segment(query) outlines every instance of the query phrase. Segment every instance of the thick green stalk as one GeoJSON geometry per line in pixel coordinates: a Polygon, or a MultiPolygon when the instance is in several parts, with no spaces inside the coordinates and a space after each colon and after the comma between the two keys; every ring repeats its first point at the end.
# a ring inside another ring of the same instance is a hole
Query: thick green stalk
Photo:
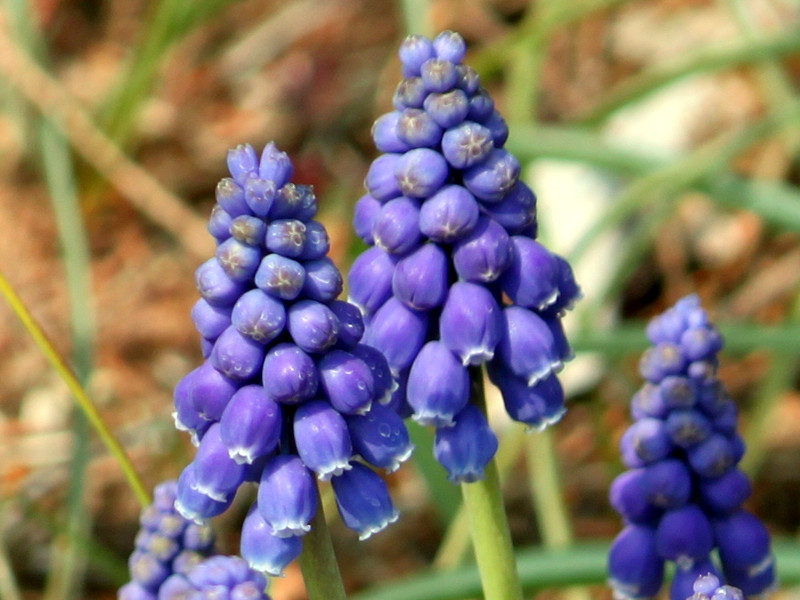
{"type": "MultiPolygon", "coordinates": [[[[497,467],[494,459],[486,466],[484,479],[473,483],[465,483],[461,485],[464,501],[468,515],[474,553],[476,558],[485,600],[523,600],[522,591],[501,490],[497,467]]],[[[483,375],[480,369],[474,368],[471,373],[472,385],[472,401],[485,411],[485,399],[483,387],[483,375]]]]}
{"type": "Polygon", "coordinates": [[[341,576],[326,521],[322,502],[320,500],[316,514],[311,523],[311,529],[303,538],[303,549],[299,558],[299,562],[305,583],[309,600],[345,600],[346,596],[341,576]]]}

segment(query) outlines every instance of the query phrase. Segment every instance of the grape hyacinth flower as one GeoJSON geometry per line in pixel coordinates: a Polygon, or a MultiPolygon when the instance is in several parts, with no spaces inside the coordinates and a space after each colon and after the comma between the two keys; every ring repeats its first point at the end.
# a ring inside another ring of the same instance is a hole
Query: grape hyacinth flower
{"type": "Polygon", "coordinates": [[[685,600],[744,600],[744,596],[741,590],[735,587],[721,583],[718,577],[708,572],[707,574],[698,576],[696,580],[691,585],[691,591],[690,595],[686,596],[685,600]]]}
{"type": "Polygon", "coordinates": [[[159,592],[158,600],[181,600],[195,598],[224,598],[248,600],[271,600],[266,591],[267,581],[264,575],[250,567],[242,557],[217,555],[202,561],[185,574],[174,574],[165,581],[159,592]]]}
{"type": "Polygon", "coordinates": [[[214,544],[214,534],[209,526],[188,521],[177,512],[174,506],[177,494],[177,482],[173,480],[160,483],[155,489],[153,502],[142,511],[140,518],[140,530],[135,539],[135,548],[129,560],[131,580],[120,588],[118,595],[119,600],[154,600],[161,597],[161,591],[171,576],[185,576],[199,563],[211,556],[214,544]]]}
{"type": "Polygon", "coordinates": [[[741,507],[752,491],[749,480],[737,466],[744,452],[744,443],[736,432],[737,408],[716,376],[717,355],[724,343],[695,295],[687,296],[649,323],[646,331],[652,345],[642,357],[639,368],[646,382],[634,396],[630,411],[635,421],[620,439],[623,462],[630,469],[617,477],[610,488],[610,503],[624,519],[625,527],[612,544],[609,558],[610,584],[617,599],[646,598],[657,594],[663,583],[665,560],[675,563],[675,576],[671,585],[671,600],[754,597],[769,593],[775,586],[775,568],[768,532],[759,519],[741,507]],[[721,580],[729,585],[718,588],[721,580]]]}
{"type": "MultiPolygon", "coordinates": [[[[290,182],[293,166],[288,156],[269,143],[260,156],[247,144],[229,151],[228,164],[231,176],[220,181],[208,229],[218,243],[215,255],[196,270],[196,283],[201,296],[192,310],[192,319],[202,338],[204,363],[184,377],[174,389],[174,416],[177,427],[190,433],[198,451],[178,480],[176,507],[184,517],[201,523],[227,510],[241,484],[254,481],[258,486],[257,500],[242,528],[241,553],[253,568],[278,576],[298,554],[318,508],[316,479],[331,482],[344,522],[364,539],[397,519],[385,481],[368,466],[393,472],[409,456],[413,447],[402,419],[387,408],[394,390],[389,364],[381,353],[361,342],[365,325],[357,307],[338,299],[344,279],[327,255],[330,243],[325,228],[316,220],[317,200],[311,187],[290,182]]],[[[393,236],[387,223],[386,240],[393,236]]]]}
{"type": "Polygon", "coordinates": [[[431,40],[419,35],[408,36],[399,51],[404,77],[394,95],[394,110],[376,119],[371,135],[381,155],[374,160],[365,179],[366,194],[355,204],[354,231],[371,247],[356,259],[349,274],[349,299],[362,310],[366,325],[365,342],[382,351],[404,396],[396,400],[399,412],[436,429],[438,456],[453,482],[476,481],[496,451],[497,441],[482,412],[470,410],[470,382],[485,364],[492,380],[500,389],[510,416],[538,431],[558,421],[564,413],[564,396],[555,374],[572,355],[560,324],[561,315],[581,296],[568,263],[536,241],[536,196],[520,178],[520,163],[504,146],[509,130],[475,71],[462,62],[467,48],[462,36],[447,30],[431,40]],[[477,438],[483,447],[476,452],[471,446],[477,438]]]}

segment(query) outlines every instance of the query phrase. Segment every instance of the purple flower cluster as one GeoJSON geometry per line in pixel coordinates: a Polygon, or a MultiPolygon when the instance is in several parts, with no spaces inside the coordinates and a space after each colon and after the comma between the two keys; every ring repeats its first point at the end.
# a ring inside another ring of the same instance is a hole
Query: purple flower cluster
{"type": "Polygon", "coordinates": [[[267,580],[263,574],[251,568],[242,557],[217,555],[202,561],[185,574],[177,573],[169,577],[162,585],[157,600],[204,600],[210,598],[237,600],[271,600],[266,592],[267,580]]]}
{"type": "Polygon", "coordinates": [[[758,595],[775,586],[775,570],[768,532],[759,519],[741,507],[752,491],[748,478],[737,466],[746,448],[737,431],[738,409],[716,376],[717,354],[722,347],[722,338],[709,320],[696,295],[688,296],[651,321],[646,331],[653,346],[643,355],[639,368],[646,382],[631,401],[634,422],[621,439],[622,458],[629,470],[616,477],[610,489],[611,504],[624,518],[626,526],[613,542],[609,558],[610,582],[617,598],[646,598],[655,595],[662,585],[665,560],[676,563],[676,573],[671,589],[672,600],[684,600],[693,593],[692,586],[698,576],[709,573],[717,577],[723,572],[726,580],[748,596],[758,595]]]}
{"type": "Polygon", "coordinates": [[[199,450],[179,478],[177,508],[184,516],[201,522],[225,511],[244,481],[258,482],[258,499],[243,526],[241,553],[255,569],[277,574],[301,552],[301,539],[316,512],[318,499],[315,478],[331,482],[344,523],[365,538],[397,518],[385,483],[377,473],[355,458],[387,471],[395,470],[413,450],[404,422],[387,404],[391,397],[393,381],[386,359],[375,349],[361,343],[364,326],[360,312],[354,305],[337,299],[344,285],[340,272],[327,256],[329,241],[325,228],[314,219],[318,203],[311,187],[289,182],[294,169],[288,156],[269,143],[260,156],[246,144],[228,152],[230,176],[219,183],[208,228],[217,241],[216,255],[197,268],[196,281],[201,297],[192,310],[192,319],[201,336],[205,362],[183,378],[174,391],[176,427],[190,432],[199,450]]]}
{"type": "Polygon", "coordinates": [[[366,324],[365,342],[383,352],[399,385],[393,403],[402,414],[436,428],[435,454],[454,482],[478,480],[497,447],[497,440],[481,411],[470,403],[470,368],[486,364],[492,381],[500,388],[510,417],[539,430],[558,420],[564,412],[563,391],[555,374],[572,355],[559,319],[580,295],[568,263],[536,241],[536,197],[520,177],[520,162],[503,147],[509,131],[474,69],[461,63],[467,49],[461,35],[447,30],[432,40],[421,36],[408,36],[399,50],[404,77],[394,94],[394,110],[378,118],[371,133],[381,155],[373,161],[365,180],[366,194],[355,205],[354,229],[370,247],[355,260],[349,275],[350,300],[362,310],[366,324]]]}
{"type": "Polygon", "coordinates": [[[160,591],[167,579],[175,574],[186,575],[197,565],[212,554],[215,536],[209,526],[186,521],[176,510],[174,505],[177,493],[177,481],[165,481],[154,489],[154,502],[144,510],[140,517],[140,530],[135,541],[135,549],[129,560],[129,568],[132,580],[119,589],[118,600],[155,600],[161,598],[160,591]]]}
{"type": "Polygon", "coordinates": [[[698,577],[692,585],[692,594],[684,599],[687,600],[744,600],[744,596],[741,590],[732,586],[722,584],[717,576],[709,573],[698,577]]]}

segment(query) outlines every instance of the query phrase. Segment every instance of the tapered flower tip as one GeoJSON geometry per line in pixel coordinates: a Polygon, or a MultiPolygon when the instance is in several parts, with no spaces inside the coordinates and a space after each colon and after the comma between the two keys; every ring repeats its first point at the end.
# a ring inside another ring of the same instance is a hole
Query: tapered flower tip
{"type": "Polygon", "coordinates": [[[219,307],[231,307],[246,289],[243,284],[233,280],[225,271],[217,258],[211,258],[199,266],[195,273],[196,286],[200,294],[209,304],[219,307]]]}
{"type": "Polygon", "coordinates": [[[341,273],[330,258],[326,257],[306,261],[304,264],[306,271],[306,277],[302,292],[303,296],[312,300],[326,303],[330,302],[336,298],[341,294],[343,287],[343,281],[341,273]]]}
{"type": "Polygon", "coordinates": [[[404,79],[398,84],[393,97],[393,105],[399,112],[405,108],[417,108],[422,107],[428,93],[420,76],[412,76],[404,79]]]}
{"type": "Polygon", "coordinates": [[[271,526],[264,519],[254,505],[250,510],[242,526],[240,545],[240,553],[253,569],[264,572],[272,576],[284,576],[284,570],[291,562],[297,558],[302,550],[302,540],[301,536],[279,537],[274,535],[271,531],[271,526]]]}
{"type": "Polygon", "coordinates": [[[257,503],[260,514],[270,525],[272,534],[281,537],[302,536],[310,530],[310,522],[317,510],[317,488],[312,474],[297,455],[278,455],[269,459],[264,468],[258,488],[258,498],[257,503]]]}
{"type": "Polygon", "coordinates": [[[178,396],[185,394],[192,409],[203,419],[207,421],[218,421],[228,402],[239,386],[235,381],[216,370],[212,364],[207,361],[186,375],[175,388],[176,406],[180,417],[182,408],[178,405],[178,396]]]}
{"type": "Polygon", "coordinates": [[[444,157],[438,152],[429,148],[415,148],[401,155],[396,163],[394,171],[397,186],[403,195],[412,198],[426,198],[431,196],[440,189],[447,179],[449,172],[449,167],[444,157]]]}
{"type": "Polygon", "coordinates": [[[372,197],[382,203],[402,195],[395,173],[398,164],[402,154],[396,153],[387,153],[379,156],[371,163],[364,181],[364,186],[372,197]]]}
{"type": "MultiPolygon", "coordinates": [[[[488,204],[483,204],[481,208],[483,212],[504,227],[510,234],[514,235],[526,232],[533,226],[534,232],[529,237],[536,238],[536,196],[529,186],[522,181],[518,181],[502,200],[496,203],[488,204]]],[[[568,308],[565,304],[564,308],[568,308]]]]}
{"type": "Polygon", "coordinates": [[[298,301],[291,305],[287,312],[287,328],[295,344],[307,353],[322,353],[332,347],[338,339],[340,324],[338,319],[331,309],[325,304],[314,300],[307,299],[298,301]]]}
{"type": "Polygon", "coordinates": [[[293,172],[293,168],[292,163],[287,153],[280,151],[273,142],[269,142],[262,152],[259,164],[258,171],[259,176],[263,179],[273,181],[278,189],[288,183],[292,176],[293,172]]]}
{"type": "Polygon", "coordinates": [[[410,366],[423,344],[427,335],[428,327],[428,318],[427,314],[409,308],[395,298],[389,298],[381,308],[373,316],[364,338],[363,342],[377,349],[384,354],[393,372],[397,373],[410,366]]]}
{"type": "Polygon", "coordinates": [[[436,55],[433,43],[425,36],[413,34],[406,37],[399,49],[398,53],[402,64],[404,77],[419,76],[421,67],[423,63],[436,55]]]}
{"type": "Polygon", "coordinates": [[[242,144],[228,151],[227,160],[228,168],[232,176],[237,183],[242,184],[249,178],[257,175],[259,161],[256,152],[252,146],[248,144],[242,144]]]}
{"type": "Polygon", "coordinates": [[[703,441],[691,447],[687,451],[689,463],[693,471],[702,477],[712,478],[721,476],[729,469],[738,462],[737,452],[733,439],[721,434],[713,433],[703,441]]]}
{"type": "Polygon", "coordinates": [[[655,524],[663,511],[649,503],[644,494],[644,469],[632,469],[622,473],[615,478],[610,487],[609,496],[611,506],[629,522],[643,524],[655,524]]]}
{"type": "Polygon", "coordinates": [[[374,395],[373,400],[381,404],[386,405],[390,402],[392,393],[398,388],[398,384],[393,377],[386,357],[378,350],[368,345],[359,343],[352,348],[351,353],[355,356],[360,359],[369,367],[373,380],[373,391],[374,395]]]}
{"type": "Polygon", "coordinates": [[[711,525],[703,511],[696,504],[687,504],[679,508],[669,510],[661,517],[657,530],[657,551],[661,557],[675,562],[680,565],[691,565],[694,560],[707,557],[714,546],[714,535],[711,525]]]}
{"type": "Polygon", "coordinates": [[[182,472],[178,480],[178,492],[175,503],[175,508],[184,519],[200,524],[204,524],[206,520],[223,513],[229,507],[233,500],[232,496],[224,501],[215,500],[197,490],[197,483],[193,465],[189,464],[182,472]]]}
{"type": "Polygon", "coordinates": [[[294,300],[300,293],[305,282],[306,274],[305,270],[301,264],[293,259],[273,253],[263,258],[255,274],[254,280],[257,287],[265,292],[282,300],[294,300]]]}
{"type": "Polygon", "coordinates": [[[202,337],[207,339],[214,340],[231,324],[231,309],[212,306],[205,299],[201,298],[196,302],[191,311],[191,317],[195,327],[202,337]]]}
{"type": "Polygon", "coordinates": [[[649,348],[642,356],[639,367],[640,372],[643,377],[650,382],[657,383],[669,375],[677,375],[681,374],[686,365],[686,360],[680,347],[675,343],[665,342],[649,348]]]}
{"type": "Polygon", "coordinates": [[[560,271],[559,264],[552,253],[539,243],[529,238],[522,236],[511,236],[512,250],[512,260],[508,268],[504,271],[499,280],[503,290],[515,304],[529,308],[541,310],[545,309],[554,303],[558,297],[560,291],[558,287],[560,271]]]}
{"type": "Polygon", "coordinates": [[[498,448],[498,440],[480,409],[468,403],[461,412],[456,415],[453,426],[437,428],[435,436],[434,447],[434,455],[448,472],[448,479],[454,483],[473,482],[484,478],[486,465],[490,462],[498,448]]]}
{"type": "Polygon", "coordinates": [[[670,585],[670,600],[709,600],[720,586],[719,571],[709,556],[692,561],[685,567],[677,566],[673,579],[670,585]],[[711,590],[708,592],[697,592],[698,588],[711,590]],[[713,583],[717,584],[711,587],[713,583]]]}
{"type": "Polygon", "coordinates": [[[455,64],[460,63],[463,59],[466,53],[466,44],[464,38],[457,32],[451,30],[447,30],[438,34],[433,40],[433,47],[438,58],[449,61],[455,64]]]}
{"type": "MultiPolygon", "coordinates": [[[[246,202],[244,188],[232,178],[227,177],[220,180],[217,185],[215,191],[215,196],[217,203],[214,209],[218,208],[226,215],[229,221],[229,226],[224,235],[217,236],[212,230],[212,235],[218,238],[222,237],[226,238],[231,236],[230,227],[232,221],[241,216],[251,216],[249,207],[246,202]]],[[[215,223],[215,229],[217,224],[221,226],[221,215],[216,215],[212,209],[212,216],[208,224],[215,223]]],[[[223,230],[218,232],[222,234],[223,230]]]]}
{"type": "Polygon", "coordinates": [[[340,327],[337,342],[337,347],[348,350],[352,350],[360,341],[363,336],[365,329],[363,318],[361,312],[357,306],[349,302],[341,300],[333,300],[328,306],[338,319],[340,323],[340,327]]]}
{"type": "Polygon", "coordinates": [[[440,337],[443,343],[455,354],[459,357],[463,365],[478,365],[489,361],[494,357],[496,348],[503,334],[504,321],[500,307],[491,292],[481,285],[468,282],[456,282],[450,286],[439,320],[440,337]]]}
{"type": "Polygon", "coordinates": [[[354,206],[353,221],[353,227],[357,236],[362,239],[365,243],[370,245],[374,244],[374,238],[372,233],[375,222],[382,206],[380,202],[367,193],[359,199],[354,206]]]}
{"type": "Polygon", "coordinates": [[[286,321],[286,312],[283,302],[257,288],[244,293],[233,307],[230,320],[237,331],[256,342],[264,344],[276,338],[283,331],[286,321]]]}
{"type": "Polygon", "coordinates": [[[640,467],[660,460],[666,457],[672,452],[674,446],[663,420],[647,417],[634,422],[623,435],[620,441],[620,446],[623,462],[630,467],[640,467]]]}
{"type": "Polygon", "coordinates": [[[663,582],[664,561],[656,553],[656,537],[655,530],[649,526],[631,524],[625,527],[617,536],[611,546],[608,559],[609,583],[613,590],[615,600],[644,600],[657,594],[663,582]]]}
{"type": "Polygon", "coordinates": [[[399,260],[395,267],[392,280],[392,288],[394,296],[409,307],[418,310],[430,310],[442,304],[447,294],[449,279],[448,257],[439,245],[432,243],[426,243],[399,260]]]}
{"type": "Polygon", "coordinates": [[[739,509],[752,492],[752,487],[748,476],[740,469],[732,468],[720,477],[707,479],[702,477],[697,484],[698,494],[703,506],[714,515],[724,515],[739,509]]]}
{"type": "Polygon", "coordinates": [[[685,504],[689,499],[692,489],[692,479],[688,469],[680,459],[666,459],[652,464],[646,467],[642,479],[642,484],[645,498],[652,504],[661,508],[676,508],[685,504]]]}
{"type": "Polygon", "coordinates": [[[245,381],[250,379],[258,373],[263,364],[265,352],[264,345],[250,337],[244,335],[238,331],[236,327],[232,325],[221,334],[214,344],[209,360],[212,365],[223,374],[235,381],[245,381]]]}
{"type": "Polygon", "coordinates": [[[481,124],[471,121],[465,121],[460,124],[447,130],[442,137],[441,144],[443,154],[448,163],[455,169],[466,169],[478,164],[487,159],[494,147],[491,130],[481,124]]]}
{"type": "Polygon", "coordinates": [[[368,467],[359,463],[353,463],[352,468],[335,477],[331,480],[339,512],[345,525],[359,534],[359,539],[363,540],[382,530],[388,525],[397,520],[399,513],[393,506],[386,483],[373,471],[368,467]]]}
{"type": "Polygon", "coordinates": [[[312,359],[300,348],[296,344],[284,343],[275,346],[269,350],[264,360],[262,374],[265,390],[269,398],[276,402],[284,404],[296,404],[313,397],[317,390],[319,381],[317,369],[312,359]]]}
{"type": "Polygon", "coordinates": [[[539,315],[532,311],[518,306],[510,306],[503,309],[504,327],[503,335],[497,347],[498,356],[506,368],[516,375],[526,380],[528,385],[532,385],[554,372],[560,370],[563,364],[557,342],[550,327],[539,315]]]}
{"type": "Polygon", "coordinates": [[[745,510],[740,510],[727,517],[714,520],[713,526],[721,561],[724,569],[748,569],[761,565],[771,557],[770,538],[768,531],[761,521],[753,514],[745,510]]]}
{"type": "Polygon", "coordinates": [[[499,387],[507,413],[513,420],[526,424],[533,431],[542,431],[561,420],[566,411],[564,400],[564,391],[557,377],[551,374],[531,385],[524,379],[517,376],[505,369],[499,361],[493,361],[489,366],[489,372],[493,382],[499,387]]]}
{"type": "Polygon", "coordinates": [[[320,359],[318,363],[321,390],[334,409],[344,414],[362,414],[368,410],[375,396],[374,382],[371,369],[365,362],[353,354],[342,350],[332,350],[320,359]]]}
{"type": "Polygon", "coordinates": [[[682,448],[688,448],[706,439],[712,432],[712,424],[704,417],[700,411],[692,409],[677,409],[671,411],[666,420],[666,430],[674,444],[682,448]]]}
{"type": "Polygon", "coordinates": [[[220,436],[220,423],[214,423],[205,434],[189,467],[193,469],[194,477],[194,490],[219,502],[225,502],[234,494],[245,478],[245,465],[236,462],[229,455],[228,448],[223,442],[220,436]]]}
{"type": "Polygon", "coordinates": [[[272,452],[277,446],[280,439],[283,417],[281,407],[267,395],[264,387],[257,385],[249,385],[241,388],[234,394],[222,415],[219,427],[220,438],[227,448],[230,458],[239,463],[252,464],[255,460],[272,452]]]}
{"type": "Polygon", "coordinates": [[[146,588],[140,583],[136,581],[130,581],[118,589],[117,598],[119,600],[157,600],[158,596],[146,588]]]}
{"type": "Polygon", "coordinates": [[[326,481],[350,468],[349,463],[353,450],[347,425],[341,414],[326,401],[311,401],[300,405],[295,414],[293,424],[294,439],[298,454],[306,466],[317,474],[319,480],[326,481]]]}
{"type": "Polygon", "coordinates": [[[395,411],[388,407],[380,404],[373,404],[369,412],[363,415],[349,415],[345,417],[355,453],[372,465],[390,472],[397,470],[401,464],[411,456],[414,446],[410,441],[408,431],[402,419],[395,411]]]}
{"type": "Polygon", "coordinates": [[[519,162],[514,155],[501,148],[494,148],[484,160],[466,169],[463,174],[464,185],[479,199],[489,203],[498,202],[503,199],[518,181],[521,167],[519,162]]]}
{"type": "Polygon", "coordinates": [[[421,239],[421,233],[419,229],[419,218],[420,204],[418,200],[404,196],[392,199],[385,203],[377,215],[373,226],[372,235],[375,245],[392,254],[402,255],[407,253],[418,245],[421,239]]]}
{"type": "Polygon", "coordinates": [[[433,241],[449,243],[453,242],[471,232],[476,226],[479,216],[479,207],[473,195],[462,186],[453,184],[442,188],[422,204],[419,215],[419,230],[433,241]]]}
{"type": "Polygon", "coordinates": [[[273,181],[253,176],[245,181],[243,185],[244,189],[244,197],[250,211],[255,215],[261,218],[266,218],[275,205],[275,201],[277,196],[277,186],[273,181]]]}
{"type": "Polygon", "coordinates": [[[349,301],[358,306],[365,315],[369,316],[375,313],[392,295],[392,280],[397,257],[390,254],[378,246],[373,246],[365,251],[356,258],[348,272],[349,301]]]}
{"type": "Polygon", "coordinates": [[[453,259],[456,271],[461,279],[481,283],[487,283],[496,280],[509,266],[513,258],[511,240],[504,228],[490,218],[481,217],[472,232],[457,241],[453,249],[453,259]]]}
{"type": "Polygon", "coordinates": [[[407,399],[414,412],[413,419],[421,424],[439,427],[448,427],[454,424],[454,416],[464,408],[469,400],[470,383],[468,370],[441,341],[432,341],[425,344],[420,350],[411,367],[408,378],[407,399]]]}

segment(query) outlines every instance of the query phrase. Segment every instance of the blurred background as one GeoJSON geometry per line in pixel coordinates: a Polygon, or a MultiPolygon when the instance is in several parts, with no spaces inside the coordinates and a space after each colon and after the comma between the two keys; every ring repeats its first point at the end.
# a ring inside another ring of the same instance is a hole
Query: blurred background
{"type": "MultiPolygon", "coordinates": [[[[621,525],[605,499],[610,481],[622,470],[616,444],[629,421],[627,403],[641,383],[635,364],[646,344],[643,322],[688,293],[697,293],[727,339],[719,375],[741,408],[741,428],[750,448],[743,466],[756,482],[749,506],[783,540],[796,535],[800,519],[800,398],[798,391],[800,246],[800,3],[795,0],[208,0],[196,3],[179,0],[3,0],[0,4],[0,270],[89,390],[103,418],[124,446],[149,490],[162,479],[176,477],[193,453],[188,437],[173,430],[172,386],[203,359],[188,312],[198,296],[192,273],[215,247],[204,227],[229,148],[246,142],[259,149],[271,139],[294,159],[296,183],[314,184],[333,244],[332,256],[343,272],[360,249],[349,222],[374,150],[370,126],[390,105],[401,72],[395,51],[406,34],[458,30],[470,45],[466,62],[476,69],[512,128],[507,148],[524,164],[524,177],[536,192],[543,243],[572,260],[585,297],[567,321],[577,358],[563,372],[571,409],[561,423],[544,435],[528,435],[493,412],[495,426],[505,432],[500,459],[514,540],[545,583],[529,582],[532,598],[567,597],[553,587],[592,582],[589,598],[604,598],[603,552],[621,525]],[[541,547],[568,548],[569,560],[541,572],[541,547]]],[[[140,509],[116,462],[78,412],[67,388],[5,302],[0,302],[0,598],[112,598],[126,576],[140,509]]],[[[429,457],[430,435],[414,425],[418,451],[414,461],[389,478],[402,519],[364,544],[329,511],[345,582],[352,593],[387,586],[362,597],[388,599],[398,580],[427,572],[434,561],[446,571],[468,554],[457,523],[460,494],[429,457]]],[[[250,499],[242,498],[217,525],[221,550],[236,552],[238,526],[250,499]]],[[[271,589],[275,600],[304,598],[300,571],[293,567],[271,589]]],[[[798,560],[778,568],[791,582],[799,579],[798,560]]]]}

